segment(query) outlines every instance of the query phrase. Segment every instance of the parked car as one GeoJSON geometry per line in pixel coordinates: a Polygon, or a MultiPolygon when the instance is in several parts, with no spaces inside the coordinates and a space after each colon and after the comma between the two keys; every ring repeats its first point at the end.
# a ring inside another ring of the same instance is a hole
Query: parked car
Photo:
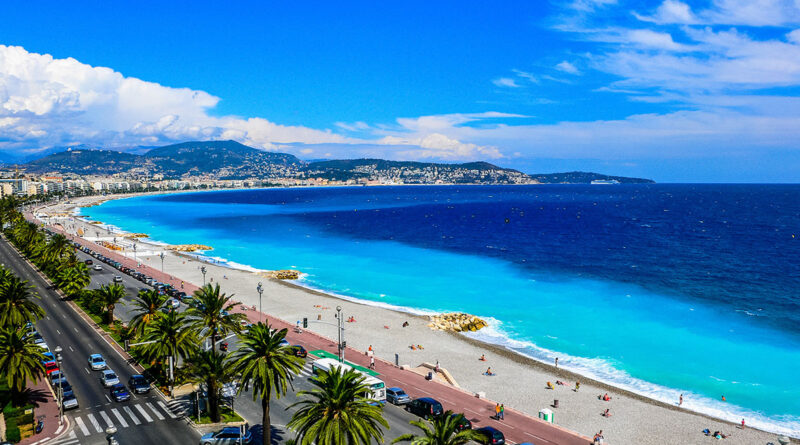
{"type": "Polygon", "coordinates": [[[110,369],[105,369],[101,377],[101,381],[105,387],[110,387],[116,384],[120,383],[120,382],[116,374],[110,369]]]}
{"type": "Polygon", "coordinates": [[[103,370],[107,368],[107,364],[101,354],[91,354],[88,359],[88,362],[92,370],[103,370]]]}
{"type": "Polygon", "coordinates": [[[151,388],[149,383],[146,378],[142,375],[132,375],[128,382],[128,385],[135,394],[139,394],[148,393],[151,388]]]}
{"type": "Polygon", "coordinates": [[[472,429],[472,424],[470,420],[466,418],[463,414],[459,413],[455,413],[450,416],[456,418],[458,422],[457,424],[456,431],[458,432],[469,429],[472,429]]]}
{"type": "Polygon", "coordinates": [[[62,371],[58,370],[60,371],[55,371],[49,375],[51,386],[56,389],[59,385],[65,386],[63,385],[68,385],[68,381],[62,371]]]}
{"type": "Polygon", "coordinates": [[[407,395],[403,389],[398,387],[394,387],[386,389],[386,401],[395,405],[404,405],[411,402],[411,398],[407,395]]]}
{"type": "Polygon", "coordinates": [[[171,309],[177,309],[180,307],[180,303],[177,299],[171,298],[173,299],[168,300],[168,304],[173,308],[171,309]]]}
{"type": "Polygon", "coordinates": [[[117,402],[121,402],[130,400],[131,396],[130,392],[127,389],[122,383],[117,383],[111,386],[110,393],[111,398],[117,402]]]}
{"type": "Polygon", "coordinates": [[[487,443],[494,445],[501,445],[505,444],[505,439],[503,433],[495,428],[490,426],[486,426],[478,429],[475,431],[481,434],[487,438],[487,443]]]}
{"type": "Polygon", "coordinates": [[[73,392],[72,394],[66,395],[65,394],[62,400],[62,406],[64,410],[74,409],[79,407],[79,404],[77,399],[73,392]]]}
{"type": "Polygon", "coordinates": [[[91,265],[93,264],[93,260],[91,259],[86,259],[85,262],[86,265],[91,265]]]}
{"type": "Polygon", "coordinates": [[[226,445],[231,444],[231,445],[240,443],[250,443],[252,436],[249,430],[245,432],[244,436],[242,436],[239,427],[226,427],[216,432],[207,433],[200,438],[200,445],[226,445]]]}
{"type": "Polygon", "coordinates": [[[427,419],[441,415],[444,411],[441,403],[432,398],[426,397],[415,399],[405,405],[405,409],[409,412],[425,419],[427,419]]]}
{"type": "Polygon", "coordinates": [[[59,370],[59,368],[57,362],[53,361],[49,361],[44,364],[45,370],[47,375],[49,375],[54,372],[59,370]]]}

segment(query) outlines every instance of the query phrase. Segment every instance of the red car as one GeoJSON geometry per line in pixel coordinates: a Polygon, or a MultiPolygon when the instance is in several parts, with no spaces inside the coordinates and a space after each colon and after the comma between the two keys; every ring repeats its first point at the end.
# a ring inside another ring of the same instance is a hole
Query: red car
{"type": "Polygon", "coordinates": [[[51,362],[46,362],[44,365],[46,372],[47,375],[51,374],[52,372],[60,370],[56,362],[54,361],[49,361],[51,362]]]}

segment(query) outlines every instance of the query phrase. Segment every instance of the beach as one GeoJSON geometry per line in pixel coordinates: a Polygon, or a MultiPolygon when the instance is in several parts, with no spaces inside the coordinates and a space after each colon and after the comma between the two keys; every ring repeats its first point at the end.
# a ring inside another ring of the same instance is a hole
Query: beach
{"type": "MultiPolygon", "coordinates": [[[[235,295],[243,304],[258,308],[260,299],[255,287],[263,282],[263,313],[293,323],[304,318],[333,322],[336,306],[341,306],[345,318],[353,317],[355,321],[346,324],[345,339],[349,347],[364,350],[371,346],[379,358],[393,363],[398,353],[400,364],[415,367],[424,362],[435,363],[448,370],[460,387],[471,392],[484,392],[487,398],[535,416],[541,408],[550,407],[557,398],[559,402],[555,417],[557,424],[590,437],[600,429],[611,444],[705,443],[715,440],[702,434],[702,430],[720,431],[730,436],[724,442],[738,444],[777,443],[777,435],[750,428],[742,429],[735,425],[689,411],[692,400],[684,400],[684,406],[662,403],[594,381],[522,356],[506,349],[481,342],[464,335],[430,330],[426,317],[390,308],[352,301],[305,288],[295,283],[274,280],[253,271],[236,269],[194,258],[190,255],[166,251],[163,261],[164,271],[182,281],[200,286],[205,279],[199,267],[206,266],[206,282],[219,283],[224,292],[235,295]],[[489,366],[497,376],[489,377],[483,374],[489,366]],[[598,398],[606,393],[612,398],[608,402],[598,398]],[[410,345],[422,345],[424,349],[411,350],[410,345]],[[555,389],[547,389],[546,382],[552,382],[555,389]],[[610,409],[610,418],[600,415],[610,409]],[[575,382],[580,381],[580,389],[575,391],[575,382]],[[557,385],[555,381],[563,381],[566,385],[557,385]],[[479,361],[483,354],[487,361],[479,361]]],[[[82,232],[87,239],[111,241],[122,234],[109,232],[101,226],[76,219],[62,218],[62,226],[70,233],[82,232]]],[[[142,263],[160,270],[163,246],[139,241],[135,256],[142,263]]],[[[49,214],[70,214],[75,209],[99,201],[98,197],[81,198],[46,209],[49,214]]],[[[334,326],[312,323],[307,328],[330,338],[337,337],[334,326]]],[[[133,257],[135,253],[126,248],[125,255],[133,257]]],[[[119,195],[101,199],[114,199],[124,197],[119,195]]]]}

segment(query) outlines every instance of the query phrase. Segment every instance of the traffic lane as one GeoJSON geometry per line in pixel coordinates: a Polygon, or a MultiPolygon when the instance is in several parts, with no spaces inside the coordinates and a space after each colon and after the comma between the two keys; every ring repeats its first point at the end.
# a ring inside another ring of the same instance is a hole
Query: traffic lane
{"type": "Polygon", "coordinates": [[[62,302],[59,295],[47,285],[45,281],[3,241],[3,249],[0,249],[0,256],[5,264],[10,265],[13,271],[32,285],[41,298],[41,304],[47,314],[47,318],[38,322],[36,326],[52,351],[57,345],[62,347],[64,360],[63,367],[67,379],[74,389],[80,405],[87,406],[108,403],[107,390],[100,382],[100,372],[88,370],[88,356],[93,353],[101,353],[110,369],[115,371],[124,384],[131,375],[136,373],[114,349],[78,316],[66,302],[62,302]]]}
{"type": "MultiPolygon", "coordinates": [[[[115,437],[120,444],[190,444],[195,445],[199,442],[200,434],[195,430],[189,426],[185,420],[177,419],[166,419],[166,420],[119,429],[115,437]]],[[[104,438],[99,444],[107,444],[104,438]]]]}

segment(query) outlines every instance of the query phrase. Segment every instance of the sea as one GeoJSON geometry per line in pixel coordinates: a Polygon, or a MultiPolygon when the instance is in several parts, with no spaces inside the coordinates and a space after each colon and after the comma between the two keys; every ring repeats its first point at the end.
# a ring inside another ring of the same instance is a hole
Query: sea
{"type": "Polygon", "coordinates": [[[229,266],[248,269],[296,269],[303,273],[302,285],[367,303],[418,313],[461,311],[489,319],[491,327],[469,335],[549,364],[558,356],[560,366],[584,375],[674,405],[682,393],[685,408],[780,433],[800,435],[800,185],[662,184],[610,185],[432,186],[281,188],[154,195],[110,201],[81,211],[83,215],[123,231],[148,233],[152,240],[173,244],[198,243],[214,247],[205,254],[229,266]]]}

